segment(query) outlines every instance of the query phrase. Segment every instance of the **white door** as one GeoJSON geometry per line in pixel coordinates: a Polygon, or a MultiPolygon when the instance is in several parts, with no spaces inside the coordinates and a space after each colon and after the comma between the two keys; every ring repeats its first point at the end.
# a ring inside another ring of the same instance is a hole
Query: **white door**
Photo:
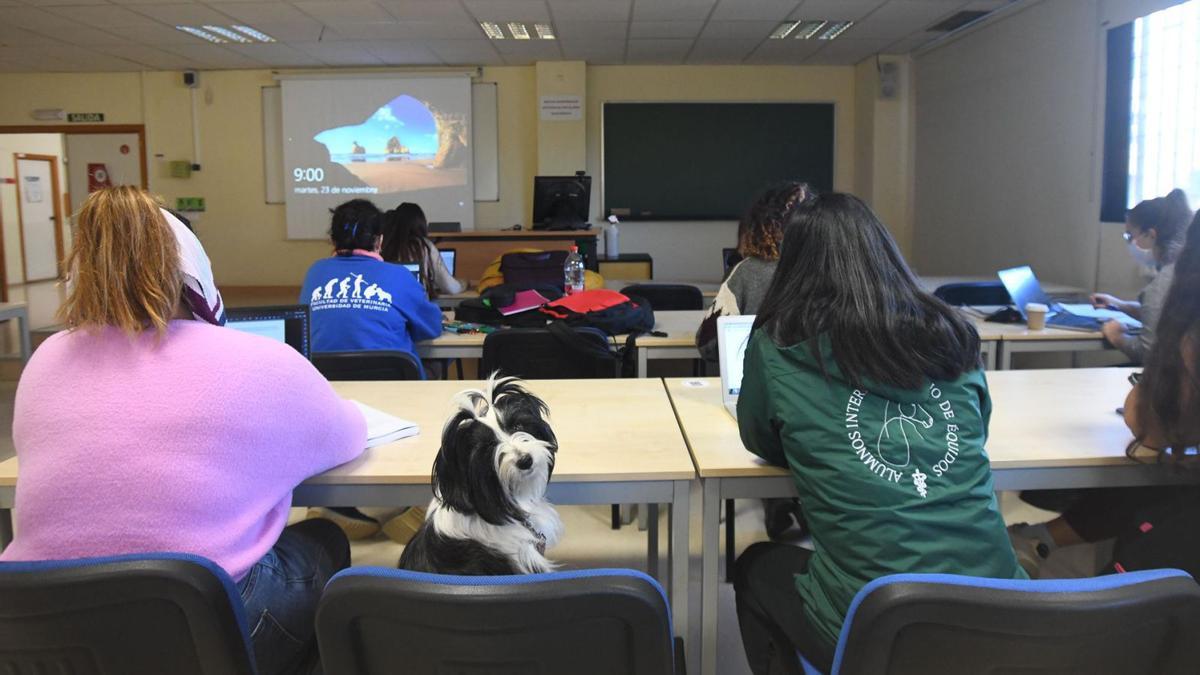
{"type": "Polygon", "coordinates": [[[20,225],[22,232],[25,277],[26,281],[36,281],[57,278],[59,274],[55,231],[57,227],[54,205],[56,196],[52,181],[52,160],[32,159],[17,159],[18,196],[20,207],[20,225]]]}

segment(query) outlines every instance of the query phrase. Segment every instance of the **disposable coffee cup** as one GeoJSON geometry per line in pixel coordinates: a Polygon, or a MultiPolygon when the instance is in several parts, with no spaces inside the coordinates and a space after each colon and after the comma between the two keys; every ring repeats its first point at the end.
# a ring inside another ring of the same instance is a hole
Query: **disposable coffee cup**
{"type": "Polygon", "coordinates": [[[1027,317],[1027,325],[1029,330],[1039,331],[1044,329],[1046,324],[1046,316],[1049,309],[1047,305],[1040,303],[1030,303],[1026,305],[1025,310],[1027,317]]]}

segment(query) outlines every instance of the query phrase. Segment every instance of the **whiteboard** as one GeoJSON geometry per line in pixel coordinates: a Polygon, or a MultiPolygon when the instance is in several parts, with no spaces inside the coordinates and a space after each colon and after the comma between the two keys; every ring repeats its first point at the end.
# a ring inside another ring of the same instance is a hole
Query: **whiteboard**
{"type": "MultiPolygon", "coordinates": [[[[474,146],[473,166],[474,174],[474,201],[499,201],[498,114],[497,104],[498,94],[496,83],[474,83],[472,87],[472,131],[474,146]]],[[[281,86],[262,87],[263,144],[265,200],[267,204],[284,204],[285,184],[283,149],[281,86]]]]}

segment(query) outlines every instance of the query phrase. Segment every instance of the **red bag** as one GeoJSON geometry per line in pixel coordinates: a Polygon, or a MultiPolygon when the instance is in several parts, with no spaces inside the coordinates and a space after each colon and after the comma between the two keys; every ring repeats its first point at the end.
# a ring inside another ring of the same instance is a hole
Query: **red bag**
{"type": "Polygon", "coordinates": [[[646,333],[652,331],[655,323],[653,312],[649,304],[643,300],[628,297],[618,292],[606,289],[593,289],[566,296],[542,307],[539,311],[553,318],[562,320],[572,326],[597,328],[611,335],[646,333]]]}

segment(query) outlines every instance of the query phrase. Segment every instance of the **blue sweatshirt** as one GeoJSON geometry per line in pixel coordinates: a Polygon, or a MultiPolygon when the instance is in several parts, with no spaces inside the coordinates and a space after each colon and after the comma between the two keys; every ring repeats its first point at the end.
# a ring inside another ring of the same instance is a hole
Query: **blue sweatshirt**
{"type": "Polygon", "coordinates": [[[308,269],[298,301],[311,307],[312,352],[396,350],[416,355],[414,342],[431,339],[442,333],[442,313],[438,306],[429,301],[424,290],[411,272],[399,265],[387,263],[367,256],[356,254],[319,259],[308,269]]]}

